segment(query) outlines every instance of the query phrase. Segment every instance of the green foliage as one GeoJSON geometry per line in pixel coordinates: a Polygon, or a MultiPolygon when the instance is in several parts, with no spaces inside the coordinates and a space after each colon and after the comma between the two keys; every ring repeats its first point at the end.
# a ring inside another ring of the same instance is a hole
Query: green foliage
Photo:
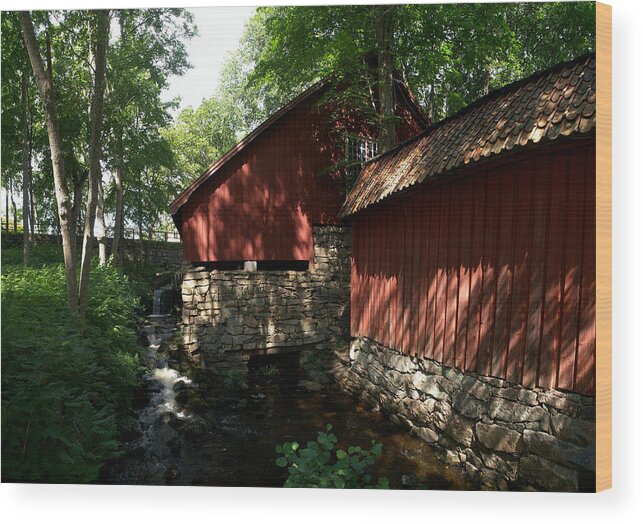
{"type": "Polygon", "coordinates": [[[234,369],[230,369],[222,372],[223,383],[225,387],[231,390],[247,389],[246,379],[246,375],[242,372],[234,369]]]}
{"type": "MultiPolygon", "coordinates": [[[[578,56],[595,48],[595,7],[593,2],[545,2],[541,3],[406,4],[393,6],[394,31],[393,54],[396,68],[409,85],[430,117],[436,121],[452,113],[483,95],[487,89],[492,89],[561,61],[578,56]]],[[[372,102],[364,93],[364,56],[377,50],[375,9],[368,5],[335,5],[331,6],[261,7],[247,25],[239,47],[222,74],[223,94],[231,97],[242,110],[245,122],[259,122],[315,80],[333,74],[349,86],[355,104],[365,111],[372,102]]]]}
{"type": "MultiPolygon", "coordinates": [[[[192,66],[188,63],[186,44],[196,33],[192,15],[184,9],[130,9],[113,11],[117,29],[113,33],[113,40],[108,53],[108,81],[105,104],[106,161],[110,169],[120,166],[123,173],[123,192],[125,221],[138,226],[142,229],[159,229],[170,222],[166,207],[184,184],[176,168],[175,153],[161,131],[171,125],[172,118],[169,111],[177,105],[177,100],[162,101],[162,92],[168,85],[170,76],[183,74],[192,66]]],[[[107,212],[115,209],[116,191],[115,184],[111,180],[105,189],[107,212]]]]}
{"type": "Polygon", "coordinates": [[[205,101],[196,109],[189,107],[180,112],[174,125],[162,131],[162,135],[172,149],[175,159],[177,171],[189,180],[203,171],[235,144],[237,139],[236,131],[239,127],[239,121],[241,117],[241,111],[228,100],[217,95],[205,101]]]}
{"type": "MultiPolygon", "coordinates": [[[[125,9],[109,11],[111,21],[103,124],[103,164],[110,172],[118,163],[123,170],[125,218],[143,229],[160,229],[162,225],[171,225],[166,206],[183,184],[175,175],[173,154],[160,131],[173,121],[170,112],[177,100],[163,101],[162,94],[171,76],[184,74],[189,67],[186,44],[196,33],[191,14],[183,9],[125,9]]],[[[57,91],[57,113],[62,137],[64,158],[70,191],[80,205],[78,227],[82,226],[83,205],[87,192],[89,116],[88,111],[92,87],[92,61],[88,53],[91,39],[90,22],[94,14],[86,10],[47,10],[31,12],[41,53],[51,50],[52,77],[57,91]]],[[[40,225],[57,229],[57,213],[48,140],[42,106],[23,44],[18,12],[3,11],[1,15],[2,29],[2,187],[11,187],[13,192],[22,191],[21,154],[21,75],[24,70],[28,79],[28,116],[32,146],[34,220],[40,225]]],[[[111,214],[115,212],[114,181],[105,179],[105,213],[111,214]]]]}
{"type": "Polygon", "coordinates": [[[358,446],[350,446],[348,450],[336,449],[337,437],[331,431],[333,425],[327,424],[325,432],[319,432],[316,441],[310,441],[305,448],[301,448],[297,442],[286,442],[282,445],[276,447],[276,452],[281,456],[276,459],[276,464],[281,467],[287,467],[290,475],[283,486],[288,487],[333,488],[381,488],[385,489],[389,487],[387,477],[380,478],[375,482],[371,475],[366,472],[367,468],[373,465],[382,452],[382,444],[372,441],[372,446],[370,450],[364,449],[358,446]]]}
{"type": "MultiPolygon", "coordinates": [[[[260,7],[247,23],[238,48],[223,68],[220,86],[214,96],[195,109],[189,108],[181,112],[175,124],[162,132],[173,152],[182,184],[193,179],[228,150],[235,140],[248,133],[286,103],[321,78],[332,78],[344,88],[337,93],[331,91],[323,99],[339,110],[343,107],[357,108],[364,120],[379,126],[378,102],[372,92],[374,76],[364,57],[374,57],[377,50],[377,13],[372,5],[333,5],[329,6],[292,6],[260,7]]],[[[409,85],[433,122],[452,114],[491,90],[561,61],[578,56],[595,48],[595,11],[593,2],[544,2],[539,3],[431,4],[405,4],[393,6],[394,33],[392,50],[395,68],[409,85]]],[[[327,117],[335,118],[331,110],[327,117]]]]}
{"type": "Polygon", "coordinates": [[[53,252],[36,248],[33,252],[34,267],[22,268],[19,249],[3,250],[2,297],[2,477],[17,481],[62,482],[86,482],[95,480],[104,461],[117,454],[119,435],[134,423],[130,407],[140,371],[136,333],[136,309],[138,301],[132,292],[128,279],[114,266],[92,268],[89,316],[84,320],[69,315],[65,300],[66,295],[64,269],[57,259],[53,262],[53,252]]]}
{"type": "Polygon", "coordinates": [[[280,372],[278,368],[274,365],[272,364],[268,364],[268,365],[258,368],[255,372],[258,376],[269,377],[275,376],[279,374],[280,372]]]}

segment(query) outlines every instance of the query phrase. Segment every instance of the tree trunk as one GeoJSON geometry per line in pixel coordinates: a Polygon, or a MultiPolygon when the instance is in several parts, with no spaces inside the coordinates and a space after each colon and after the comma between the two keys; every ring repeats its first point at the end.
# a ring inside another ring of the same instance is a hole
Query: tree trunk
{"type": "Polygon", "coordinates": [[[22,187],[23,199],[23,262],[26,267],[29,263],[30,247],[29,225],[30,203],[29,194],[29,189],[31,185],[31,152],[30,147],[29,124],[27,116],[28,99],[27,96],[28,81],[26,68],[23,68],[21,79],[21,101],[22,109],[21,113],[22,133],[22,159],[23,181],[22,187]]]}
{"type": "Polygon", "coordinates": [[[489,92],[490,79],[491,75],[490,71],[488,67],[485,67],[484,71],[483,72],[483,96],[486,96],[489,92]]]}
{"type": "Polygon", "coordinates": [[[395,6],[389,5],[376,5],[376,32],[378,63],[378,89],[380,104],[380,140],[381,152],[388,150],[396,143],[394,107],[393,61],[394,13],[395,6]]]}
{"type": "Polygon", "coordinates": [[[123,196],[122,163],[120,159],[118,159],[114,171],[115,193],[115,216],[114,231],[112,245],[112,256],[115,262],[119,264],[122,263],[122,251],[123,235],[124,219],[123,196]]]}
{"type": "Polygon", "coordinates": [[[102,177],[100,164],[101,152],[101,137],[103,114],[103,103],[105,84],[106,60],[106,51],[108,39],[109,23],[109,10],[104,10],[94,11],[95,21],[95,40],[91,45],[91,50],[94,55],[94,87],[91,100],[89,124],[90,128],[89,159],[90,163],[89,174],[89,186],[84,230],[79,295],[79,312],[81,317],[86,316],[89,292],[89,281],[92,249],[93,245],[98,186],[102,177]]]}
{"type": "Polygon", "coordinates": [[[12,208],[13,212],[13,226],[14,234],[17,234],[17,210],[15,201],[14,196],[13,186],[13,182],[14,181],[10,180],[10,186],[11,190],[10,191],[12,208]]]}
{"type": "Polygon", "coordinates": [[[9,231],[9,187],[7,184],[5,187],[5,227],[7,234],[9,231]]]}
{"type": "Polygon", "coordinates": [[[71,176],[72,188],[73,192],[71,197],[72,201],[70,216],[70,229],[72,232],[72,245],[75,256],[78,257],[78,239],[81,235],[80,231],[81,215],[83,200],[83,192],[88,175],[88,171],[81,171],[81,167],[76,158],[72,156],[70,159],[71,166],[69,170],[71,176]]]}
{"type": "Polygon", "coordinates": [[[23,36],[43,106],[50,148],[58,213],[62,240],[63,254],[66,276],[68,306],[75,314],[78,306],[78,294],[76,264],[72,248],[71,233],[69,227],[69,217],[70,205],[63,158],[63,150],[56,106],[56,94],[52,78],[45,70],[36,38],[32,20],[29,12],[21,12],[20,14],[23,36]]]}
{"type": "MultiPolygon", "coordinates": [[[[31,177],[29,182],[29,203],[30,207],[29,210],[29,220],[31,237],[32,243],[35,238],[35,233],[36,213],[34,200],[33,193],[33,177],[31,177]]],[[[31,159],[31,149],[29,154],[31,159]]]]}
{"type": "MultiPolygon", "coordinates": [[[[37,215],[34,198],[33,183],[33,171],[30,169],[29,188],[29,219],[31,238],[31,242],[34,242],[36,229],[37,215]]],[[[33,155],[33,114],[31,106],[29,104],[27,107],[29,118],[29,158],[31,159],[33,155]]],[[[31,168],[31,161],[30,163],[30,168],[31,168]]]]}
{"type": "Polygon", "coordinates": [[[106,238],[107,230],[105,222],[104,209],[104,192],[102,184],[102,181],[99,180],[98,184],[96,216],[98,225],[97,230],[97,235],[96,235],[99,247],[99,262],[101,266],[105,266],[107,262],[107,240],[106,238]]]}

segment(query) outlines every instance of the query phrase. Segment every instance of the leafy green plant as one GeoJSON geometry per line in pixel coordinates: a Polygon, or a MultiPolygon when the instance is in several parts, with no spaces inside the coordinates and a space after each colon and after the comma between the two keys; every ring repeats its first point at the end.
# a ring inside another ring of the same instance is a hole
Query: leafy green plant
{"type": "Polygon", "coordinates": [[[256,375],[266,377],[270,377],[278,375],[280,372],[278,368],[274,365],[273,364],[269,364],[267,365],[259,368],[255,370],[256,375]]]}
{"type": "Polygon", "coordinates": [[[118,454],[118,438],[135,423],[130,403],[142,372],[136,333],[138,300],[132,291],[128,278],[115,266],[93,267],[89,303],[91,308],[85,320],[72,316],[67,308],[64,269],[59,260],[49,260],[50,253],[34,245],[32,258],[42,263],[37,267],[22,267],[18,249],[2,250],[2,476],[7,480],[50,482],[88,482],[96,479],[104,462],[118,454]]]}
{"type": "Polygon", "coordinates": [[[301,448],[297,442],[286,442],[282,445],[276,447],[276,452],[281,455],[276,461],[278,466],[288,468],[289,476],[284,485],[286,487],[337,488],[376,488],[385,489],[389,487],[388,479],[384,477],[380,478],[375,482],[371,474],[366,472],[367,468],[375,463],[377,458],[382,452],[382,444],[372,441],[372,449],[363,449],[358,446],[351,446],[347,450],[335,449],[337,438],[331,431],[332,425],[328,424],[325,431],[319,431],[316,441],[310,441],[305,448],[301,448]]]}
{"type": "Polygon", "coordinates": [[[231,390],[246,389],[246,375],[239,370],[234,369],[230,369],[222,372],[223,384],[225,387],[231,390]]]}

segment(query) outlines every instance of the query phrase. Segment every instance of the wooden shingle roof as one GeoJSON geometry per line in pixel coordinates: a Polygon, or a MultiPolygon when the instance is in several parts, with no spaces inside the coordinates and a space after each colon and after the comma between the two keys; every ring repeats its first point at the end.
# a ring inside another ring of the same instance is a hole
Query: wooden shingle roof
{"type": "Polygon", "coordinates": [[[453,115],[430,127],[420,134],[366,163],[357,182],[345,201],[341,216],[350,216],[407,188],[446,174],[458,168],[529,144],[555,140],[560,137],[586,134],[594,131],[596,124],[596,61],[593,53],[568,62],[562,63],[506,86],[487,95],[453,115]]]}

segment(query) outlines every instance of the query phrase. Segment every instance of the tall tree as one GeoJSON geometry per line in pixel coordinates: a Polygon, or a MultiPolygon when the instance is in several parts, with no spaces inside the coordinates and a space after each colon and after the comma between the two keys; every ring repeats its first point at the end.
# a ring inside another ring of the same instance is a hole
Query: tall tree
{"type": "Polygon", "coordinates": [[[363,55],[373,53],[385,60],[390,53],[393,67],[409,85],[433,121],[438,121],[495,88],[565,59],[571,59],[594,48],[595,11],[593,2],[563,2],[519,3],[452,4],[399,4],[394,7],[361,5],[298,7],[261,7],[247,24],[240,47],[224,70],[222,95],[231,95],[246,116],[250,115],[255,125],[297,93],[320,78],[333,74],[339,79],[354,86],[352,103],[361,105],[366,115],[381,116],[373,113],[369,96],[360,96],[359,90],[364,91],[363,55]]]}
{"type": "Polygon", "coordinates": [[[89,117],[90,134],[89,139],[89,187],[86,210],[81,265],[81,271],[79,293],[79,312],[82,317],[86,315],[89,292],[89,281],[91,258],[94,236],[94,226],[98,196],[98,185],[101,180],[101,135],[103,119],[103,100],[105,87],[106,57],[109,35],[109,27],[110,13],[106,10],[94,12],[88,23],[93,26],[93,37],[90,41],[90,52],[93,56],[93,61],[94,78],[89,117]]]}
{"type": "Polygon", "coordinates": [[[377,72],[378,78],[377,84],[380,104],[380,144],[382,151],[386,151],[396,143],[395,130],[393,77],[394,73],[393,56],[394,34],[394,5],[376,5],[375,11],[378,68],[377,72]]]}
{"type": "Polygon", "coordinates": [[[29,211],[30,207],[29,189],[31,186],[31,151],[30,130],[28,114],[28,108],[29,104],[28,95],[28,78],[27,65],[26,62],[22,69],[21,78],[21,99],[22,103],[21,112],[22,134],[22,160],[23,182],[22,188],[23,198],[22,206],[23,224],[23,261],[25,265],[29,265],[30,247],[29,211]]]}
{"type": "Polygon", "coordinates": [[[97,206],[96,210],[97,230],[96,236],[99,248],[99,264],[102,266],[106,265],[108,256],[107,255],[107,229],[105,221],[105,214],[104,191],[102,181],[99,181],[97,189],[97,206]]]}
{"type": "MultiPolygon", "coordinates": [[[[118,10],[118,34],[109,49],[108,91],[106,97],[106,122],[108,126],[108,161],[114,177],[112,192],[115,209],[114,238],[112,245],[112,255],[117,261],[121,259],[123,234],[126,215],[128,177],[137,178],[132,166],[140,166],[142,157],[149,149],[145,145],[159,139],[161,130],[169,125],[171,118],[169,110],[175,105],[174,101],[163,103],[161,99],[161,92],[167,85],[169,75],[181,75],[190,67],[184,42],[196,33],[191,14],[183,9],[118,10]]],[[[149,165],[155,164],[155,158],[148,158],[149,165]]]]}
{"type": "Polygon", "coordinates": [[[59,126],[56,103],[56,92],[50,68],[46,71],[36,37],[33,22],[29,12],[21,12],[20,17],[24,41],[29,57],[44,110],[50,150],[54,181],[65,268],[68,306],[73,312],[77,312],[78,302],[78,291],[76,267],[69,221],[70,203],[64,164],[62,139],[59,126]]]}

